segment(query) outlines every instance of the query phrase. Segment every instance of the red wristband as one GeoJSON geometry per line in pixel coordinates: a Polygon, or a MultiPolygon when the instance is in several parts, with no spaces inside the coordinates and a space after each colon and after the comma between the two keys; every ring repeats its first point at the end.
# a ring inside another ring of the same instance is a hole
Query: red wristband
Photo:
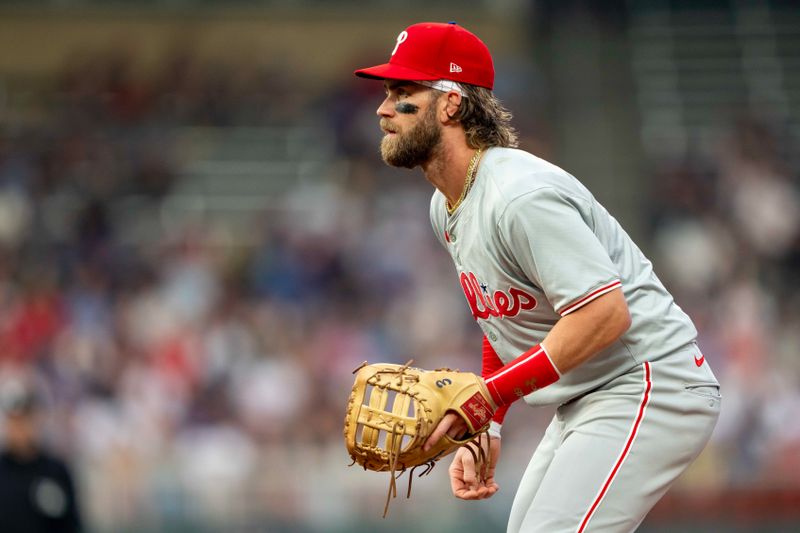
{"type": "Polygon", "coordinates": [[[520,398],[538,389],[556,382],[560,377],[560,373],[550,359],[542,345],[537,345],[484,379],[496,405],[500,406],[509,405],[520,398]]]}

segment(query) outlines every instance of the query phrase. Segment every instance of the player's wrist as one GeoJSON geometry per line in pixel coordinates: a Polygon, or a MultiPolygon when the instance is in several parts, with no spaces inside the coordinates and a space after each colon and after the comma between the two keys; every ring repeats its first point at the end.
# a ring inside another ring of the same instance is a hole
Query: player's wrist
{"type": "Polygon", "coordinates": [[[502,424],[492,420],[489,425],[488,434],[491,438],[495,438],[500,439],[501,437],[501,432],[502,424]]]}
{"type": "Polygon", "coordinates": [[[537,345],[485,378],[485,382],[493,401],[499,407],[506,406],[534,391],[547,386],[559,380],[561,374],[548,354],[543,344],[537,345]]]}

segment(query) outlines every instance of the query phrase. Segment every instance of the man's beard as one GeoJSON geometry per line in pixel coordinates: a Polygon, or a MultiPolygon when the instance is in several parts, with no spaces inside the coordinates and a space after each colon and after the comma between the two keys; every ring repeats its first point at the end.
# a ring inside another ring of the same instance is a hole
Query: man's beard
{"type": "Polygon", "coordinates": [[[381,154],[384,161],[391,166],[400,167],[411,169],[428,161],[433,156],[441,141],[441,130],[435,119],[436,107],[431,105],[423,118],[415,127],[405,134],[385,135],[381,142],[381,154]]]}

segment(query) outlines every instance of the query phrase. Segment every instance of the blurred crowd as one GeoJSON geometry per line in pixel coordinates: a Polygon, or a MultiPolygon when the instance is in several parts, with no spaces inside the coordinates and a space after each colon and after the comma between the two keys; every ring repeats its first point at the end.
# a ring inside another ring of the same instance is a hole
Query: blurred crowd
{"type": "MultiPolygon", "coordinates": [[[[216,246],[206,237],[212,229],[199,222],[177,234],[165,231],[131,241],[129,227],[137,218],[119,212],[120,198],[138,198],[141,205],[163,204],[180,178],[183,161],[176,140],[183,128],[275,125],[307,120],[305,115],[292,115],[291,101],[268,71],[232,76],[216,65],[197,65],[181,54],[165,65],[161,76],[137,78],[127,57],[114,53],[87,57],[68,66],[55,87],[45,87],[28,119],[0,128],[0,376],[29,382],[43,394],[50,412],[45,430],[50,445],[73,460],[90,523],[116,530],[120,526],[206,516],[230,523],[266,516],[289,523],[308,521],[309,507],[321,505],[312,486],[316,472],[329,468],[340,472],[349,461],[342,445],[341,426],[354,368],[366,359],[404,362],[413,354],[427,354],[429,365],[447,353],[456,358],[478,344],[480,338],[458,335],[468,315],[458,299],[457,285],[442,286],[446,262],[435,253],[427,219],[428,188],[414,181],[376,184],[375,163],[365,169],[356,159],[332,192],[309,196],[310,210],[328,214],[322,223],[311,224],[289,208],[261,213],[247,241],[261,244],[216,246]],[[336,458],[310,473],[313,455],[328,454],[336,458]]],[[[286,198],[305,195],[300,186],[286,192],[286,198]]],[[[306,95],[308,106],[332,104],[306,95]]],[[[336,490],[321,479],[316,485],[329,492],[336,490]]]]}
{"type": "MultiPolygon", "coordinates": [[[[419,365],[478,370],[480,334],[464,305],[450,262],[430,233],[428,214],[430,187],[419,175],[384,168],[377,151],[380,132],[373,112],[382,95],[379,84],[349,84],[320,93],[301,91],[289,76],[261,68],[204,65],[179,52],[156,75],[140,76],[125,54],[111,53],[70,62],[56,83],[41,89],[25,120],[0,125],[0,378],[26,380],[42,392],[50,414],[44,429],[49,444],[72,461],[88,517],[99,528],[152,521],[153,525],[192,516],[235,523],[266,516],[279,521],[324,521],[377,510],[372,492],[354,498],[340,429],[353,369],[365,360],[403,362],[413,357],[419,365]],[[303,198],[305,212],[324,213],[323,223],[305,224],[287,201],[281,209],[266,210],[252,226],[258,245],[213,245],[203,224],[131,241],[117,207],[119,198],[135,197],[155,206],[168,200],[186,162],[176,143],[181,128],[280,125],[311,121],[336,143],[329,167],[339,169],[312,195],[306,182],[285,195],[303,198]]],[[[651,243],[656,270],[699,326],[701,346],[723,384],[724,414],[694,482],[705,487],[795,485],[800,463],[800,364],[800,173],[789,164],[787,138],[770,125],[744,119],[732,126],[717,155],[688,158],[653,171],[651,243]]],[[[514,432],[541,433],[547,418],[536,414],[532,427],[508,427],[509,457],[531,453],[530,441],[513,443],[514,432]]]]}

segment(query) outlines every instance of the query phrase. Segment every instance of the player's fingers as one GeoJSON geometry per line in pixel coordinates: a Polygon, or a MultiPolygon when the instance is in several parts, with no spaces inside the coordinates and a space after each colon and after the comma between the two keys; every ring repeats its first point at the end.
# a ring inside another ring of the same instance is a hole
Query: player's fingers
{"type": "Polygon", "coordinates": [[[451,472],[450,480],[451,482],[451,491],[455,496],[460,497],[459,495],[469,490],[469,489],[461,477],[451,472]]]}
{"type": "Polygon", "coordinates": [[[476,490],[464,488],[454,493],[457,498],[465,500],[475,500],[482,499],[478,496],[478,492],[476,490]]]}
{"type": "Polygon", "coordinates": [[[481,488],[478,484],[473,486],[468,484],[464,484],[460,487],[454,491],[455,496],[461,499],[468,500],[476,500],[483,499],[482,496],[481,488]]]}
{"type": "Polygon", "coordinates": [[[454,495],[460,499],[469,500],[479,500],[491,498],[499,489],[495,482],[489,485],[479,484],[475,486],[470,486],[463,483],[455,484],[451,482],[451,487],[454,495]]]}
{"type": "Polygon", "coordinates": [[[474,457],[468,450],[463,449],[461,456],[462,469],[463,473],[462,478],[467,486],[473,489],[478,488],[479,482],[474,457]]]}
{"type": "Polygon", "coordinates": [[[439,441],[448,431],[451,427],[459,418],[458,416],[452,413],[447,413],[442,419],[432,433],[423,446],[423,450],[427,451],[439,441]]]}
{"type": "Polygon", "coordinates": [[[499,489],[496,483],[488,484],[484,486],[479,489],[481,499],[487,499],[492,497],[499,489]]]}
{"type": "Polygon", "coordinates": [[[451,490],[454,495],[457,496],[467,490],[466,485],[463,479],[463,465],[461,459],[460,449],[456,454],[448,470],[451,483],[451,490]]]}
{"type": "Polygon", "coordinates": [[[465,421],[460,417],[455,417],[455,419],[450,427],[447,432],[448,436],[453,439],[461,439],[467,432],[467,425],[465,421]]]}
{"type": "Polygon", "coordinates": [[[489,490],[486,486],[480,486],[475,490],[476,494],[476,499],[484,499],[488,497],[489,490]]]}
{"type": "Polygon", "coordinates": [[[451,486],[451,490],[454,496],[460,499],[467,500],[478,500],[491,497],[497,490],[492,477],[488,478],[486,483],[481,482],[477,474],[474,456],[465,447],[461,447],[456,453],[448,471],[450,476],[451,486]]]}
{"type": "Polygon", "coordinates": [[[466,487],[461,490],[456,492],[456,496],[461,499],[470,500],[480,500],[485,499],[490,497],[495,493],[486,487],[479,486],[476,488],[472,488],[466,487]]]}
{"type": "Polygon", "coordinates": [[[497,492],[497,487],[493,480],[489,480],[489,483],[481,483],[475,475],[473,480],[469,480],[466,473],[469,469],[468,464],[474,464],[471,454],[462,448],[458,453],[458,461],[454,461],[451,465],[450,471],[451,475],[451,488],[454,495],[458,498],[466,500],[479,500],[488,498],[497,492]]]}

